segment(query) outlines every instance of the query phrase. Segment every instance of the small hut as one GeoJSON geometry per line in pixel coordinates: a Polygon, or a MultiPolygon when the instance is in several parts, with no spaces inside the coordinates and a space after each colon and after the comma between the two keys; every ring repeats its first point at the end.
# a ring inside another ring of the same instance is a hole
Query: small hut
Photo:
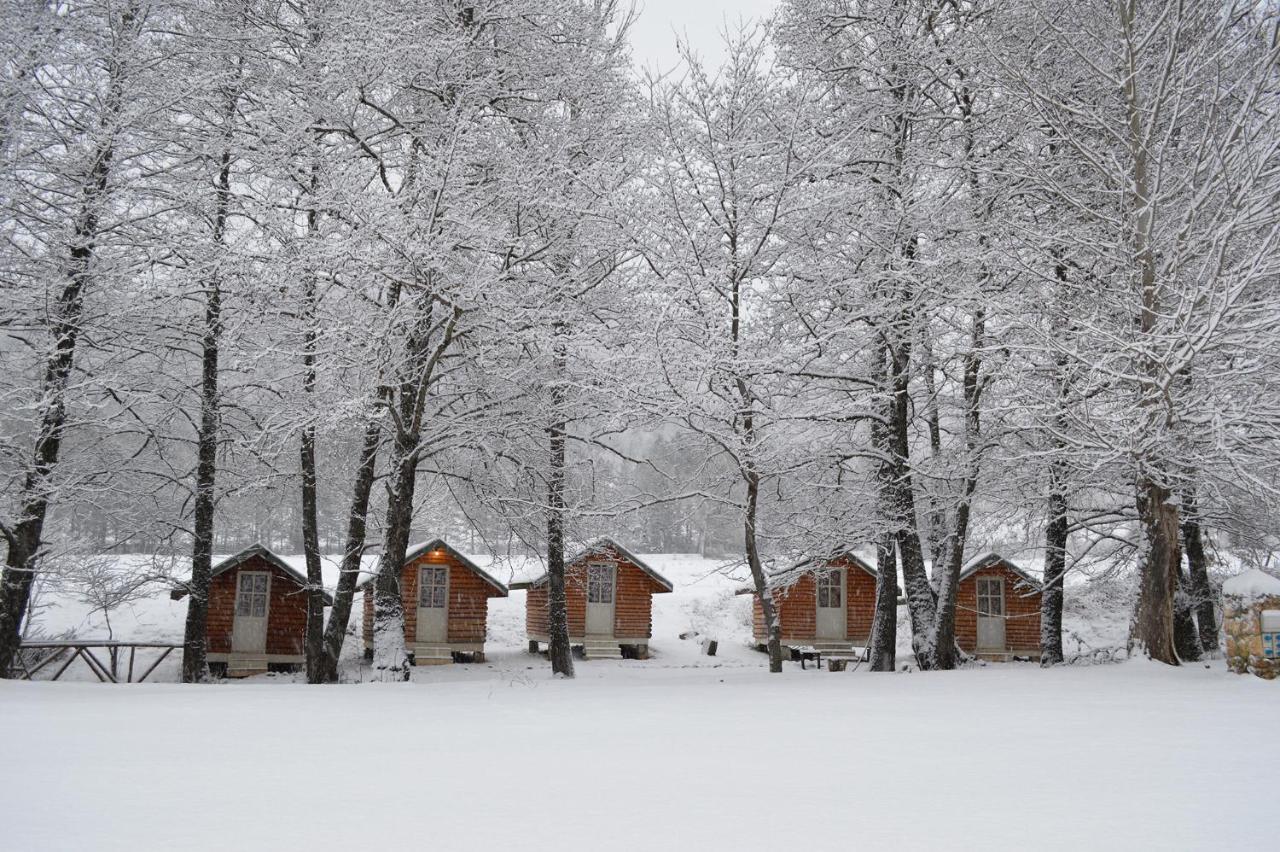
{"type": "MultiPolygon", "coordinates": [[[[782,643],[791,649],[846,650],[853,646],[864,646],[868,643],[874,615],[877,573],[869,564],[850,550],[833,558],[807,560],[769,575],[769,584],[782,630],[782,643]]],[[[750,587],[739,592],[753,595],[753,639],[758,648],[769,642],[760,599],[750,587]]]]}
{"type": "MultiPolygon", "coordinates": [[[[647,659],[649,642],[652,636],[652,595],[673,591],[672,584],[638,557],[611,539],[601,537],[565,563],[566,592],[571,646],[581,647],[584,658],[622,658],[647,659]]],[[[526,626],[530,652],[538,653],[540,644],[549,644],[549,576],[544,573],[531,581],[512,586],[527,589],[526,626]]]]}
{"type": "Polygon", "coordinates": [[[1014,563],[994,553],[987,553],[970,560],[961,571],[957,588],[956,641],[965,652],[985,659],[1006,660],[1020,657],[1038,659],[1041,645],[1040,640],[1042,587],[1040,582],[1014,563]]]}
{"type": "MultiPolygon", "coordinates": [[[[442,540],[438,538],[408,549],[401,571],[400,589],[404,610],[405,649],[416,665],[448,664],[460,658],[483,662],[486,636],[489,598],[508,596],[508,588],[442,540]]],[[[371,578],[363,583],[363,638],[366,655],[371,654],[373,646],[374,603],[373,582],[371,578]]]]}
{"type": "Polygon", "coordinates": [[[1230,670],[1240,674],[1252,673],[1265,679],[1273,679],[1280,675],[1280,579],[1254,568],[1225,581],[1223,588],[1224,612],[1223,630],[1225,634],[1227,661],[1230,670]]]}
{"type": "MultiPolygon", "coordinates": [[[[217,673],[233,678],[263,673],[269,670],[293,671],[305,664],[304,645],[307,616],[307,578],[263,545],[257,544],[212,566],[207,624],[207,648],[210,667],[217,673]]],[[[332,604],[331,598],[326,594],[326,607],[332,604]]]]}

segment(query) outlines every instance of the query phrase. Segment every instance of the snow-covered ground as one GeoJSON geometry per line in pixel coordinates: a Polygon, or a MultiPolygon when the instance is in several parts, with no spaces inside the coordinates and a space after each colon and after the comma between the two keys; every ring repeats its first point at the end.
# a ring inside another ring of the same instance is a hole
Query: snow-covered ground
{"type": "Polygon", "coordinates": [[[1226,674],[1220,665],[1173,670],[1146,663],[1040,670],[1024,663],[931,674],[828,673],[794,667],[775,677],[735,652],[715,667],[681,668],[678,653],[657,660],[580,663],[577,681],[549,680],[543,662],[505,650],[490,665],[433,668],[410,683],[319,687],[263,682],[207,687],[0,682],[5,794],[0,800],[1,847],[14,850],[287,849],[615,850],[1038,849],[1258,849],[1274,847],[1277,684],[1226,674]]]}
{"type": "MultiPolygon", "coordinates": [[[[651,660],[578,662],[576,681],[552,680],[545,660],[524,652],[522,591],[492,602],[487,663],[414,669],[412,683],[307,687],[284,675],[193,688],[170,683],[103,686],[84,670],[59,683],[0,682],[0,715],[9,733],[0,752],[8,788],[0,800],[0,847],[17,850],[270,849],[663,849],[1036,848],[1040,849],[1267,848],[1274,844],[1272,767],[1280,763],[1280,743],[1274,735],[1278,684],[1227,674],[1221,661],[1175,670],[1140,662],[1043,670],[1031,664],[991,664],[948,673],[829,673],[788,663],[783,676],[768,675],[764,656],[749,647],[749,598],[732,594],[742,583],[696,555],[646,557],[677,586],[673,594],[656,596],[651,660]],[[678,635],[691,629],[721,641],[715,658],[678,635]]],[[[1122,644],[1128,608],[1123,584],[1077,587],[1066,631],[1090,648],[1122,644]]],[[[160,595],[114,614],[117,637],[179,638],[185,606],[160,595]]],[[[102,635],[102,621],[62,595],[39,615],[46,631],[102,635]]],[[[346,676],[353,682],[370,678],[353,654],[346,676]]],[[[489,567],[503,579],[530,566],[498,564],[489,567]]],[[[177,679],[177,659],[158,672],[161,681],[177,679]]]]}

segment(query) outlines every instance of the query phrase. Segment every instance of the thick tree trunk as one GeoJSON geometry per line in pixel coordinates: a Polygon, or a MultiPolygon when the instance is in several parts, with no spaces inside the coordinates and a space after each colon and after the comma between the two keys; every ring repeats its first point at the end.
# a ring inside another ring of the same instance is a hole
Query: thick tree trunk
{"type": "Polygon", "coordinates": [[[1194,491],[1184,496],[1184,513],[1182,523],[1182,536],[1186,552],[1190,576],[1187,587],[1195,614],[1200,645],[1204,653],[1215,653],[1219,646],[1215,602],[1208,574],[1208,563],[1204,543],[1204,537],[1194,491]]]}
{"type": "MultiPolygon", "coordinates": [[[[554,343],[553,357],[556,380],[551,389],[551,404],[556,420],[549,429],[548,511],[547,515],[549,651],[553,675],[568,678],[574,677],[574,670],[568,620],[565,569],[564,539],[565,535],[565,504],[564,500],[567,424],[562,418],[565,401],[565,392],[562,383],[567,362],[567,353],[564,342],[557,339],[554,343]]],[[[562,333],[557,328],[556,337],[562,333]]]]}
{"type": "Polygon", "coordinates": [[[1066,554],[1069,532],[1069,522],[1067,501],[1062,486],[1062,477],[1058,464],[1052,464],[1050,470],[1050,482],[1048,500],[1048,518],[1045,535],[1045,565],[1041,603],[1041,666],[1047,666],[1062,663],[1064,659],[1062,643],[1062,621],[1064,601],[1066,554]]]}
{"type": "MultiPolygon", "coordinates": [[[[53,480],[67,426],[67,391],[80,335],[86,294],[93,284],[93,268],[100,228],[100,216],[107,193],[115,153],[114,134],[125,96],[125,74],[121,60],[133,39],[122,39],[109,67],[108,84],[99,123],[106,135],[92,150],[71,230],[67,261],[67,279],[52,306],[52,349],[46,360],[42,379],[39,418],[31,461],[16,501],[20,509],[12,526],[0,527],[7,542],[6,564],[0,580],[0,676],[9,677],[21,640],[43,541],[43,530],[54,491],[53,480]]],[[[121,13],[121,31],[136,36],[137,4],[130,2],[121,13]]]]}
{"type": "Polygon", "coordinates": [[[1203,655],[1193,613],[1193,600],[1187,592],[1188,584],[1185,576],[1180,567],[1175,576],[1178,587],[1174,599],[1174,644],[1179,659],[1185,662],[1199,661],[1203,655]]]}
{"type": "Polygon", "coordinates": [[[418,463],[418,435],[397,428],[387,491],[386,526],[378,570],[374,585],[374,667],[392,680],[407,676],[405,621],[401,584],[401,573],[411,534],[414,496],[418,463]]]}
{"type": "Polygon", "coordinates": [[[1174,644],[1173,605],[1181,559],[1178,536],[1179,528],[1177,507],[1170,502],[1171,496],[1169,490],[1144,477],[1138,483],[1137,509],[1143,537],[1142,553],[1139,565],[1140,579],[1139,597],[1135,608],[1130,637],[1130,651],[1144,653],[1152,659],[1172,665],[1178,665],[1178,658],[1174,644]]]}
{"type": "Polygon", "coordinates": [[[936,669],[954,669],[962,655],[955,642],[955,618],[959,576],[962,568],[972,505],[980,471],[981,385],[981,353],[985,338],[985,311],[980,307],[975,310],[972,325],[970,347],[964,358],[963,393],[965,409],[964,431],[965,435],[966,467],[960,498],[953,515],[954,523],[945,547],[946,563],[937,584],[938,592],[933,641],[936,669]]]}
{"type": "Polygon", "coordinates": [[[878,672],[893,672],[896,668],[897,614],[898,596],[896,546],[893,535],[885,535],[877,542],[877,577],[875,605],[870,641],[870,654],[871,670],[878,672]]]}
{"type": "Polygon", "coordinates": [[[897,542],[913,635],[913,649],[919,666],[923,669],[934,668],[933,628],[936,616],[936,599],[926,568],[917,526],[913,479],[909,464],[909,343],[901,339],[897,347],[890,347],[889,353],[891,398],[888,437],[890,452],[888,479],[890,486],[890,503],[888,515],[897,542]]]}
{"type": "Polygon", "coordinates": [[[188,605],[184,633],[183,681],[189,683],[207,679],[207,618],[215,519],[217,451],[220,435],[219,349],[223,330],[222,309],[221,273],[217,268],[226,249],[226,230],[231,195],[232,139],[240,91],[234,88],[228,91],[224,121],[224,142],[215,189],[216,199],[210,243],[214,257],[214,272],[205,282],[205,312],[202,343],[200,406],[200,419],[197,434],[197,459],[193,527],[192,572],[188,587],[188,605]]]}
{"type": "Polygon", "coordinates": [[[339,678],[338,666],[349,622],[365,547],[368,508],[376,471],[376,462],[382,438],[381,425],[376,421],[371,421],[366,427],[360,458],[352,491],[345,548],[328,622],[323,637],[323,654],[320,671],[320,683],[337,683],[339,678]]]}
{"type": "MultiPolygon", "coordinates": [[[[307,598],[307,617],[304,641],[305,666],[308,684],[324,683],[324,594],[318,523],[316,457],[316,427],[310,418],[302,429],[300,439],[301,505],[302,535],[308,585],[307,598]]],[[[308,400],[314,399],[317,380],[316,346],[317,342],[317,284],[314,272],[309,269],[304,272],[302,301],[304,393],[308,400]]],[[[313,165],[308,196],[312,204],[306,216],[308,238],[313,241],[318,237],[318,215],[314,207],[318,181],[317,169],[313,165]]],[[[314,412],[314,404],[308,407],[314,412]]]]}

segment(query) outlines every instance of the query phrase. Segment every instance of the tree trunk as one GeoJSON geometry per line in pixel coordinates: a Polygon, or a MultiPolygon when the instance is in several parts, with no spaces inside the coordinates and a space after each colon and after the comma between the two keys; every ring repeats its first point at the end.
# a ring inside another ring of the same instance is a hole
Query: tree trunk
{"type": "Polygon", "coordinates": [[[374,585],[374,667],[392,679],[400,679],[406,668],[406,642],[404,608],[401,586],[401,573],[411,534],[412,516],[418,459],[418,435],[397,427],[387,491],[386,527],[378,571],[374,585]]]}
{"type": "Polygon", "coordinates": [[[893,672],[896,668],[897,614],[898,595],[895,538],[891,535],[883,535],[877,543],[877,578],[875,606],[870,643],[870,654],[871,670],[878,672],[893,672]]]}
{"type": "Polygon", "coordinates": [[[1188,586],[1186,576],[1180,568],[1175,573],[1177,587],[1174,600],[1174,643],[1179,660],[1186,662],[1200,661],[1203,655],[1193,613],[1193,600],[1187,592],[1188,586]]]}
{"type": "Polygon", "coordinates": [[[549,630],[549,654],[553,675],[569,678],[575,677],[568,619],[565,570],[564,538],[565,534],[565,505],[564,498],[567,424],[563,419],[566,392],[563,384],[567,361],[567,351],[564,342],[559,339],[564,331],[558,325],[554,332],[553,366],[555,377],[551,390],[551,408],[556,421],[549,428],[549,456],[547,534],[549,595],[548,604],[549,630]]]}
{"type": "MultiPolygon", "coordinates": [[[[315,405],[309,406],[309,416],[301,431],[300,450],[302,534],[308,586],[307,599],[307,617],[304,644],[306,675],[309,684],[324,683],[324,594],[318,523],[316,457],[316,429],[313,418],[315,405]]],[[[314,400],[317,378],[316,348],[317,338],[317,284],[314,272],[308,268],[303,275],[302,313],[303,335],[303,391],[308,400],[314,400]]],[[[318,183],[317,167],[312,165],[308,196],[312,204],[306,215],[307,236],[312,242],[318,238],[318,214],[314,207],[318,183]]]]}
{"type": "Polygon", "coordinates": [[[1208,574],[1203,532],[1194,491],[1184,496],[1184,513],[1182,523],[1182,536],[1186,552],[1190,576],[1187,588],[1192,599],[1192,604],[1196,619],[1199,639],[1202,650],[1207,653],[1215,653],[1219,647],[1215,605],[1208,574]]]}
{"type": "Polygon", "coordinates": [[[221,274],[218,268],[226,249],[226,227],[231,198],[230,181],[234,124],[239,96],[238,88],[228,90],[224,116],[224,142],[216,185],[216,200],[210,244],[214,255],[214,272],[205,282],[206,299],[202,344],[202,366],[200,400],[200,419],[197,436],[198,453],[195,490],[191,579],[188,585],[188,605],[184,633],[183,682],[198,682],[207,678],[207,618],[215,517],[217,452],[220,434],[219,353],[222,332],[221,274]]]}
{"type": "Polygon", "coordinates": [[[1130,652],[1139,651],[1152,659],[1172,665],[1178,665],[1178,658],[1174,644],[1173,605],[1181,559],[1178,537],[1178,509],[1170,501],[1170,491],[1145,476],[1139,480],[1137,507],[1143,538],[1143,549],[1139,566],[1140,588],[1130,633],[1130,652]]]}
{"type": "Polygon", "coordinates": [[[1064,659],[1062,644],[1062,620],[1064,601],[1066,554],[1069,532],[1068,506],[1062,483],[1062,476],[1059,464],[1051,463],[1048,502],[1048,518],[1045,535],[1045,565],[1041,603],[1041,666],[1048,666],[1062,663],[1064,659]]]}
{"type": "MultiPolygon", "coordinates": [[[[67,427],[67,391],[81,329],[85,297],[93,282],[93,262],[97,252],[101,212],[107,192],[115,151],[113,133],[126,96],[124,70],[117,52],[110,63],[108,84],[99,124],[108,134],[93,147],[71,230],[66,281],[51,308],[53,347],[47,358],[42,379],[39,420],[30,465],[17,499],[19,510],[12,528],[0,527],[7,542],[6,564],[0,580],[0,676],[9,677],[19,648],[43,541],[43,530],[54,489],[52,480],[67,427]]],[[[132,34],[138,12],[136,3],[130,3],[121,14],[122,30],[132,34]]],[[[122,39],[118,51],[128,50],[133,40],[122,39]]]]}
{"type": "Polygon", "coordinates": [[[761,603],[762,613],[766,628],[770,673],[779,673],[783,672],[783,664],[780,622],[759,554],[756,531],[759,484],[759,477],[754,470],[748,470],[746,477],[747,493],[746,509],[744,515],[744,541],[746,554],[756,593],[761,603]]]}
{"type": "Polygon", "coordinates": [[[365,546],[368,507],[376,472],[376,461],[382,437],[381,425],[372,419],[366,427],[360,458],[352,490],[345,549],[328,621],[323,638],[323,654],[320,671],[320,683],[337,683],[339,678],[338,666],[348,626],[365,546]]]}
{"type": "Polygon", "coordinates": [[[963,393],[965,412],[964,426],[966,458],[966,470],[960,498],[954,513],[954,524],[945,546],[946,564],[938,583],[938,599],[933,633],[934,661],[936,669],[954,669],[961,655],[955,641],[955,618],[959,576],[962,568],[972,503],[980,472],[981,382],[981,352],[985,339],[985,311],[980,307],[974,311],[970,347],[964,358],[963,393]]]}

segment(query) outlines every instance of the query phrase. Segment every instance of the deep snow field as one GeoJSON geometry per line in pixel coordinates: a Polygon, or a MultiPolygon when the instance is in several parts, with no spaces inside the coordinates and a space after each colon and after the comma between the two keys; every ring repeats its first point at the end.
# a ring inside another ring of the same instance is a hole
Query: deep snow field
{"type": "MultiPolygon", "coordinates": [[[[414,669],[412,682],[310,687],[273,675],[207,686],[99,684],[85,671],[56,683],[0,682],[0,714],[6,733],[0,753],[6,789],[0,800],[1,850],[377,850],[385,848],[569,850],[1083,849],[1273,848],[1280,684],[1227,674],[1223,662],[1172,669],[1144,662],[1040,669],[1032,664],[993,664],[944,673],[830,673],[789,663],[783,675],[768,675],[764,656],[748,648],[747,598],[731,594],[740,583],[697,556],[658,556],[650,563],[676,583],[676,593],[655,597],[655,632],[649,661],[578,661],[575,681],[553,680],[545,660],[524,652],[522,592],[492,603],[488,663],[414,669]],[[716,658],[677,636],[691,628],[721,640],[716,658]]],[[[177,638],[185,607],[162,596],[112,617],[117,636],[177,638]]],[[[1068,629],[1095,645],[1123,641],[1123,613],[1074,610],[1068,629]]],[[[49,633],[74,625],[83,636],[103,634],[67,601],[40,614],[49,633]]],[[[176,679],[177,662],[156,672],[161,681],[176,679]]],[[[370,679],[353,658],[348,679],[370,679]]]]}

